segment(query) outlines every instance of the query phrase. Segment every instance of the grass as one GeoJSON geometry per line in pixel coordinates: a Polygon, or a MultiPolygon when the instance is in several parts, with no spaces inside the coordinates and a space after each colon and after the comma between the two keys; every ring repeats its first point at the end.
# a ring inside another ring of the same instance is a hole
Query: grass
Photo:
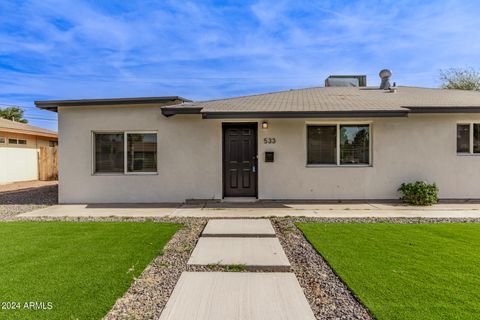
{"type": "Polygon", "coordinates": [[[358,224],[298,223],[297,225],[317,251],[325,258],[334,270],[372,313],[378,319],[478,319],[480,314],[480,224],[455,223],[449,224],[415,224],[411,225],[393,224],[358,224]]]}
{"type": "Polygon", "coordinates": [[[0,304],[0,319],[100,319],[108,312],[118,298],[125,293],[134,278],[138,277],[151,260],[162,252],[163,247],[181,226],[177,224],[146,222],[9,222],[0,224],[0,304]],[[6,302],[20,303],[20,309],[12,310],[5,310],[6,302]],[[37,310],[24,308],[31,302],[36,303],[37,310]],[[41,302],[47,310],[41,310],[41,302]]]}
{"type": "Polygon", "coordinates": [[[228,272],[242,272],[246,270],[246,265],[242,264],[220,265],[222,264],[219,263],[215,263],[211,264],[208,264],[207,267],[208,269],[218,271],[224,270],[228,272]]]}

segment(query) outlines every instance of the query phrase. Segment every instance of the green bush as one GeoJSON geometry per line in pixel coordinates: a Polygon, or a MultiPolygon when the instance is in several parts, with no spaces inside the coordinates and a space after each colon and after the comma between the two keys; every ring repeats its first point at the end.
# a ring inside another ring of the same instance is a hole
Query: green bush
{"type": "Polygon", "coordinates": [[[418,181],[414,183],[403,183],[398,190],[404,195],[400,198],[403,202],[413,205],[430,205],[438,202],[438,189],[435,183],[431,184],[422,181],[418,181]]]}

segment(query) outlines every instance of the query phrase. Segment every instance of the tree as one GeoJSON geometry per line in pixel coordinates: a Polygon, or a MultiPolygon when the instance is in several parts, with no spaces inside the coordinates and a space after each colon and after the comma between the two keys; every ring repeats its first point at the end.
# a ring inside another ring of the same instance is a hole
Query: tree
{"type": "Polygon", "coordinates": [[[12,107],[0,108],[0,118],[2,118],[18,122],[24,123],[28,123],[28,122],[24,117],[24,110],[19,107],[13,106],[12,107]]]}
{"type": "Polygon", "coordinates": [[[479,72],[472,68],[464,68],[466,69],[458,68],[452,68],[445,70],[440,70],[440,79],[442,83],[441,87],[447,89],[473,90],[480,90],[480,72],[479,72]]]}

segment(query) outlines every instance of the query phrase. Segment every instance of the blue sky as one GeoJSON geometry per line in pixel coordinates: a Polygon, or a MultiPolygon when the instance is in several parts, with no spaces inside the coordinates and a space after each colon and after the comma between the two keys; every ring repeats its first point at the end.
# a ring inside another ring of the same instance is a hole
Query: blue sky
{"type": "Polygon", "coordinates": [[[379,84],[378,71],[387,67],[394,71],[393,81],[400,85],[437,87],[439,70],[451,67],[480,67],[480,1],[311,1],[263,1],[53,1],[49,0],[27,1],[2,0],[0,4],[0,104],[24,105],[30,124],[56,129],[56,114],[33,109],[33,100],[177,95],[196,100],[210,99],[320,85],[329,74],[367,74],[369,86],[379,84]]]}

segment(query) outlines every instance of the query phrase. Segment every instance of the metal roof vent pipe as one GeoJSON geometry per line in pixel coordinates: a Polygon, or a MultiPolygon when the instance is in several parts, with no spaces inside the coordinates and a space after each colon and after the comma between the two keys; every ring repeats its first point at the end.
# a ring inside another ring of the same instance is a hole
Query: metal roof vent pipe
{"type": "Polygon", "coordinates": [[[390,81],[390,77],[392,76],[392,72],[388,69],[384,69],[380,71],[379,75],[381,79],[380,89],[387,90],[389,90],[391,86],[390,81]]]}

